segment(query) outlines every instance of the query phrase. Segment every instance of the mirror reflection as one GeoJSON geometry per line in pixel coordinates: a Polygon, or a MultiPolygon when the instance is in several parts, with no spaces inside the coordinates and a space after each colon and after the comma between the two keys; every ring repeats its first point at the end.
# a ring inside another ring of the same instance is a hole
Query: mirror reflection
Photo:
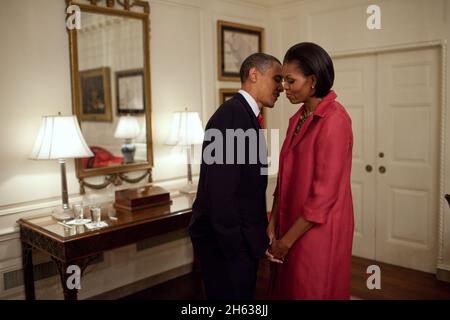
{"type": "Polygon", "coordinates": [[[82,168],[87,170],[105,167],[110,167],[143,162],[147,162],[146,119],[146,104],[144,90],[144,54],[142,21],[128,17],[112,16],[87,12],[82,12],[82,27],[78,32],[78,65],[80,89],[80,95],[79,118],[83,135],[95,156],[82,159],[82,168]]]}

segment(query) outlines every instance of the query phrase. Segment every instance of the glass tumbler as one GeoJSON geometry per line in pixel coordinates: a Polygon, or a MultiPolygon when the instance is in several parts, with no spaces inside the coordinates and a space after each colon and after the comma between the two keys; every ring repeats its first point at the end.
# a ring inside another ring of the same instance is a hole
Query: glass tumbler
{"type": "Polygon", "coordinates": [[[95,208],[91,208],[92,222],[97,226],[99,226],[101,221],[101,208],[99,207],[93,207],[95,208]]]}
{"type": "Polygon", "coordinates": [[[75,223],[79,223],[84,219],[84,215],[83,208],[82,204],[78,203],[73,205],[73,211],[74,215],[75,223]]]}

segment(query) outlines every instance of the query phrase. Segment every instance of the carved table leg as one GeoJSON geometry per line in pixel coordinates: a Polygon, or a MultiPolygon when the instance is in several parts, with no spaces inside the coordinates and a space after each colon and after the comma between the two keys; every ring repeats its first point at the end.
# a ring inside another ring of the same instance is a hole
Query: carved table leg
{"type": "Polygon", "coordinates": [[[22,248],[22,257],[24,277],[25,294],[26,300],[35,300],[34,274],[32,256],[32,246],[24,242],[21,242],[22,248]]]}
{"type": "Polygon", "coordinates": [[[66,261],[64,262],[52,257],[53,261],[56,263],[60,278],[65,300],[77,300],[78,290],[81,289],[81,277],[88,264],[93,260],[99,256],[95,255],[90,257],[89,257],[72,261],[66,261]]]}
{"type": "MultiPolygon", "coordinates": [[[[69,279],[72,275],[72,273],[67,273],[68,269],[71,265],[75,265],[74,263],[66,262],[61,261],[52,257],[53,261],[56,263],[59,274],[62,287],[64,295],[64,300],[77,300],[78,290],[77,288],[72,286],[70,288],[67,281],[71,279],[69,279]]],[[[78,280],[81,281],[81,279],[78,280]]]]}

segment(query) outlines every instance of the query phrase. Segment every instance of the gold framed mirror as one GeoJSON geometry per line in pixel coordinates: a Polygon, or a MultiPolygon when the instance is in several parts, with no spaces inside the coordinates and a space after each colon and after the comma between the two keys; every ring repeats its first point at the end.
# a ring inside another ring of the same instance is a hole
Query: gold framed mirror
{"type": "Polygon", "coordinates": [[[118,185],[125,181],[131,183],[136,183],[145,179],[152,181],[153,154],[152,141],[151,111],[150,44],[150,9],[148,1],[132,0],[66,0],[66,22],[69,38],[71,73],[72,105],[73,112],[77,117],[84,137],[95,157],[76,159],[76,173],[80,183],[80,193],[85,194],[85,187],[96,189],[104,188],[111,184],[118,185]],[[86,181],[87,177],[104,176],[104,181],[96,184],[86,181]],[[144,173],[131,178],[126,174],[137,170],[144,173]]]}

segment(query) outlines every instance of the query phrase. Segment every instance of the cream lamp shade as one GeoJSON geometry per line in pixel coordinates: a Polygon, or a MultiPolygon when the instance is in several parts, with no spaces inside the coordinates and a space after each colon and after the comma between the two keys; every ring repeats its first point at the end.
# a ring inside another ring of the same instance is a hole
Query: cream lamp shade
{"type": "Polygon", "coordinates": [[[130,139],[136,138],[139,134],[140,133],[140,129],[138,121],[136,117],[128,116],[121,116],[123,117],[119,117],[118,123],[115,132],[114,136],[117,138],[130,139]]]}
{"type": "Polygon", "coordinates": [[[167,140],[166,139],[166,144],[170,145],[187,146],[199,144],[203,144],[204,133],[200,118],[198,112],[193,112],[183,111],[181,112],[174,112],[172,120],[170,134],[167,140]]]}
{"type": "Polygon", "coordinates": [[[90,157],[94,156],[82,135],[79,125],[75,116],[44,116],[42,122],[40,129],[30,156],[31,159],[43,160],[48,159],[60,159],[75,158],[90,157]]]}

